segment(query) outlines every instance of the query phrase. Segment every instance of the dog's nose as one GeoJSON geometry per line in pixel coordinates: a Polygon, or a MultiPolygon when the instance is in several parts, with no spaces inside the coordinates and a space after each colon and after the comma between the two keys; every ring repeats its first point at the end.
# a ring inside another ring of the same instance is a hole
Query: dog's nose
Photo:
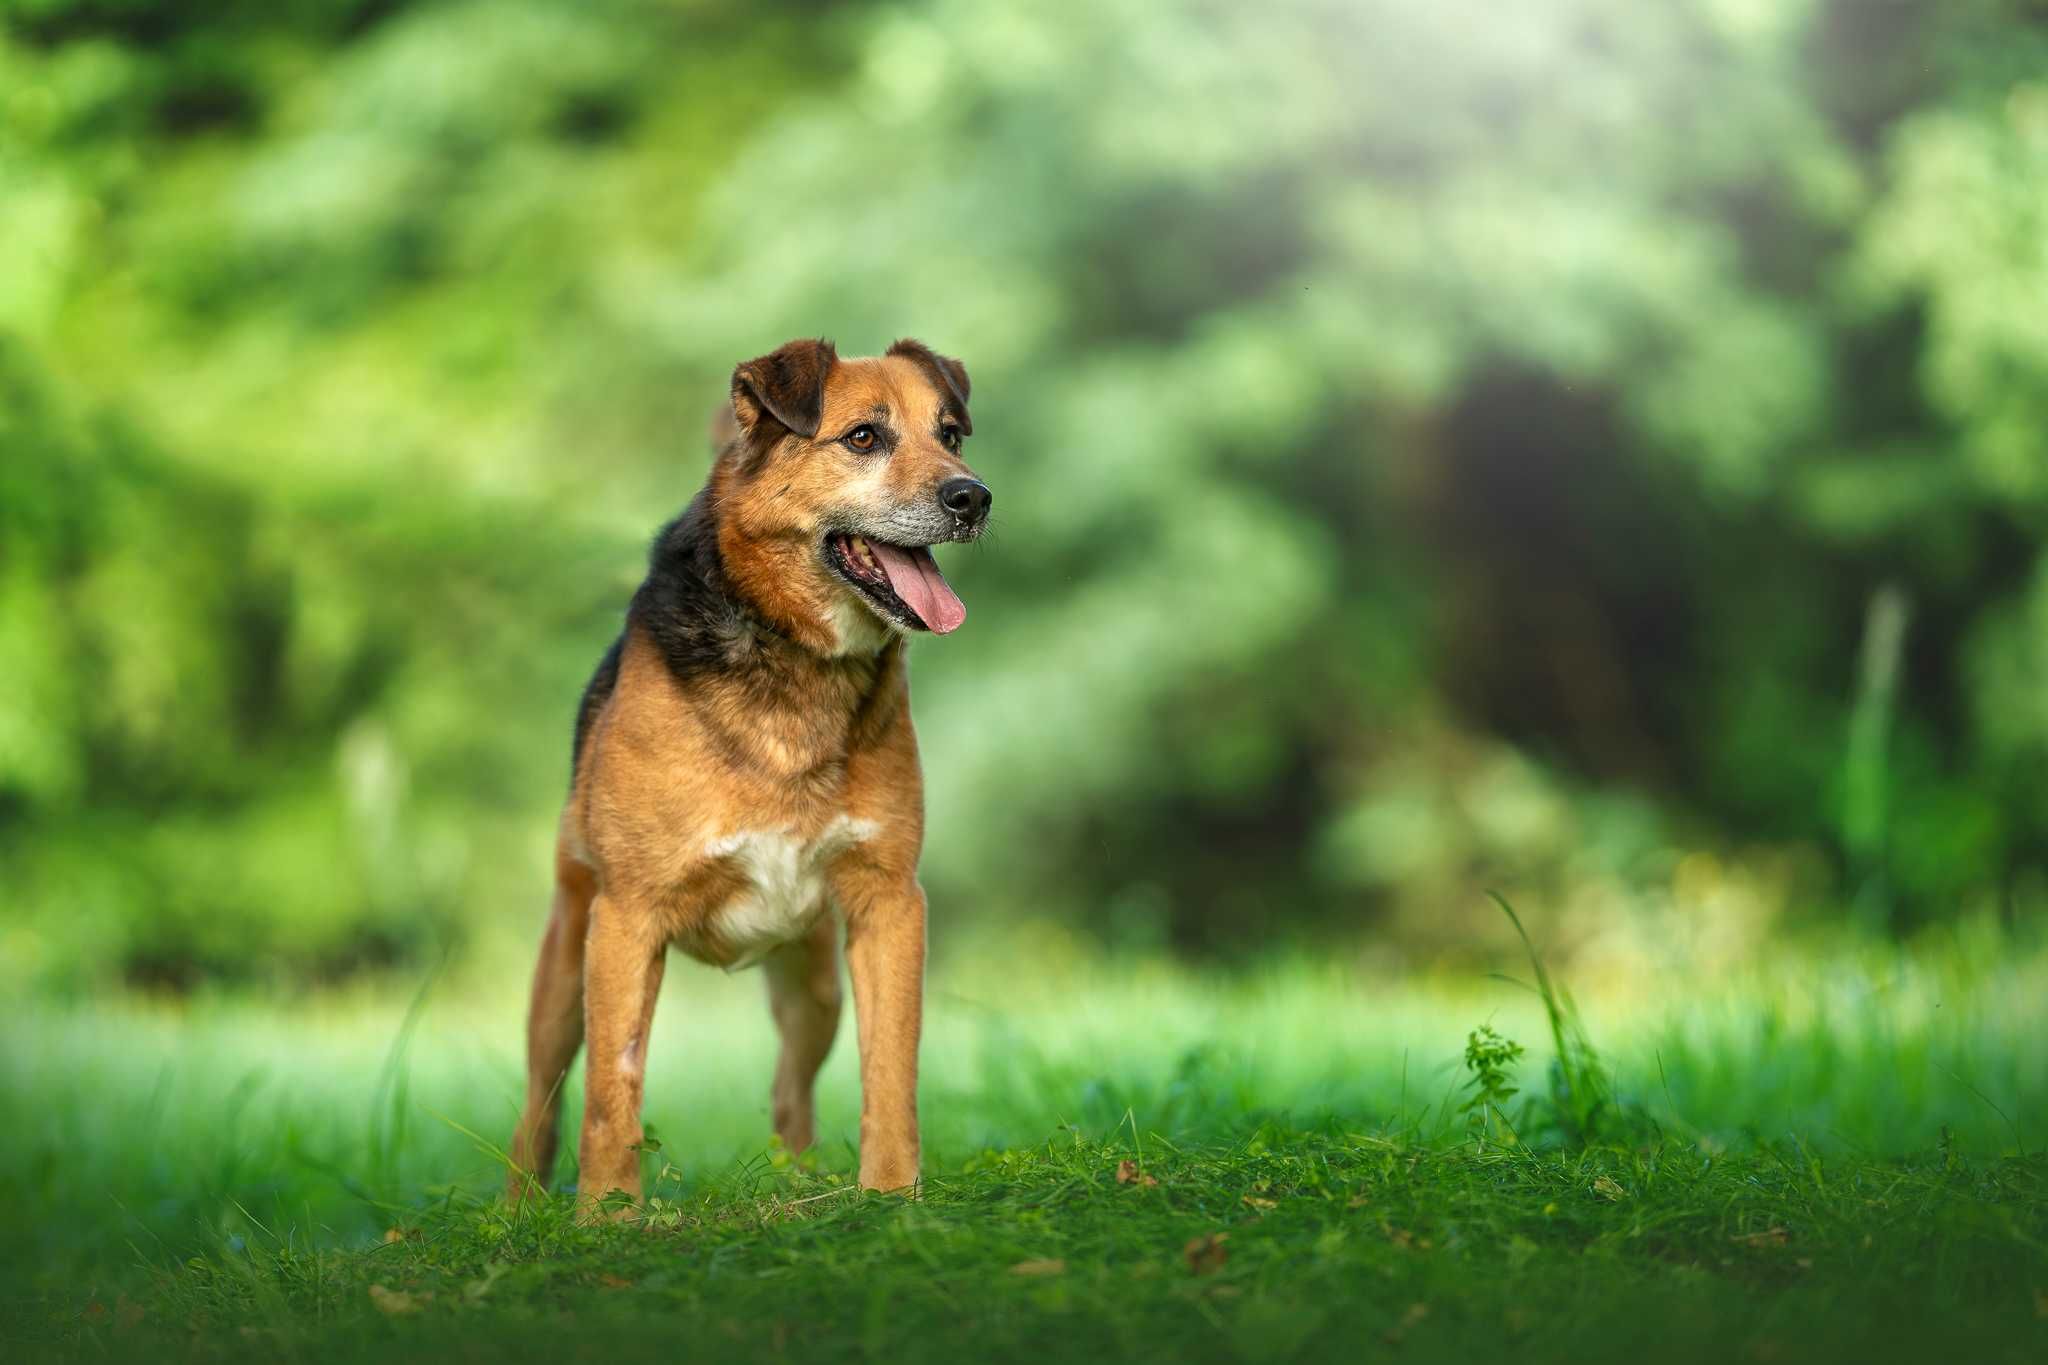
{"type": "Polygon", "coordinates": [[[964,520],[979,521],[985,518],[992,500],[992,494],[986,485],[975,479],[967,477],[957,477],[946,481],[939,486],[938,497],[941,505],[957,518],[964,520]]]}

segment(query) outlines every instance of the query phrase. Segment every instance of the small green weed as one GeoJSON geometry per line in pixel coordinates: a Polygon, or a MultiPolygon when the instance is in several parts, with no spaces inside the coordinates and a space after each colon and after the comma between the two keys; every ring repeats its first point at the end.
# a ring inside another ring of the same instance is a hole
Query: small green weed
{"type": "MultiPolygon", "coordinates": [[[[1555,1049],[1548,1068],[1548,1094],[1528,1097],[1517,1132],[1524,1141],[1545,1140],[1573,1147],[1598,1143],[1627,1144],[1656,1138],[1659,1129],[1645,1109],[1618,1097],[1611,1069],[1591,1041],[1569,992],[1553,981],[1518,914],[1503,896],[1487,893],[1516,929],[1532,967],[1535,985],[1513,982],[1534,992],[1541,1001],[1555,1049]]],[[[1469,1044],[1466,1065],[1476,1068],[1469,1044]]]]}
{"type": "Polygon", "coordinates": [[[1511,1068],[1525,1052],[1520,1044],[1501,1036],[1489,1025],[1482,1025],[1469,1033],[1464,1058],[1465,1066],[1473,1075],[1467,1087],[1475,1092],[1460,1110],[1468,1114],[1473,1135],[1483,1143],[1489,1135],[1497,1137],[1503,1132],[1513,1141],[1513,1131],[1503,1112],[1504,1104],[1520,1091],[1512,1083],[1511,1068]]]}

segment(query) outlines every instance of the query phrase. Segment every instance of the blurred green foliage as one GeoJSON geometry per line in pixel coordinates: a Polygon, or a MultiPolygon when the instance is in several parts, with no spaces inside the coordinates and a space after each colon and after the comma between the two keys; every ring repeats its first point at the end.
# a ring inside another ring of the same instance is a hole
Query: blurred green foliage
{"type": "Polygon", "coordinates": [[[454,936],[535,928],[576,689],[614,630],[650,531],[703,477],[707,418],[733,363],[797,335],[831,334],[851,354],[910,333],[966,359],[976,382],[975,463],[997,490],[997,534],[947,561],[973,619],[914,665],[933,814],[926,872],[942,917],[1064,911],[1120,939],[1210,943],[1366,926],[1425,951],[1483,921],[1482,883],[1573,913],[1742,886],[1766,908],[1851,904],[1889,928],[2048,899],[2048,202],[2048,27],[2023,0],[1347,3],[757,6],[682,0],[156,4],[138,0],[7,0],[0,39],[0,962],[12,979],[318,978],[428,954],[454,936]]]}

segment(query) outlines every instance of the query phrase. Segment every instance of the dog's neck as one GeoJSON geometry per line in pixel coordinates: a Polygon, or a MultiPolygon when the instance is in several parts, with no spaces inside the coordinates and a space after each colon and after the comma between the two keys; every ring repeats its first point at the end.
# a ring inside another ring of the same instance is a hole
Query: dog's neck
{"type": "Polygon", "coordinates": [[[781,679],[796,685],[804,674],[853,675],[852,680],[870,685],[887,671],[882,665],[902,648],[901,638],[885,627],[868,637],[874,647],[848,649],[847,627],[829,614],[831,608],[793,587],[812,574],[811,548],[798,542],[748,545],[745,554],[729,556],[722,540],[738,535],[737,528],[723,526],[714,511],[715,485],[707,485],[684,511],[660,531],[651,550],[648,576],[634,598],[630,615],[649,634],[673,673],[682,679],[708,673],[781,679]]]}

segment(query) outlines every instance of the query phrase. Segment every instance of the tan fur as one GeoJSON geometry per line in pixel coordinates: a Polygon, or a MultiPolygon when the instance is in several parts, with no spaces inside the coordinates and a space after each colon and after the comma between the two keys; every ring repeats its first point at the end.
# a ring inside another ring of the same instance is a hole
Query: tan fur
{"type": "MultiPolygon", "coordinates": [[[[554,901],[533,982],[526,1103],[512,1143],[514,1196],[539,1187],[555,1158],[560,1084],[580,1044],[588,1043],[580,1187],[585,1202],[617,1190],[639,1197],[640,1114],[651,1017],[670,945],[708,964],[732,967],[746,946],[729,941],[720,919],[749,895],[749,872],[735,836],[770,830],[794,848],[823,848],[819,917],[765,957],[771,1012],[783,1043],[773,1082],[774,1129],[793,1152],[814,1140],[813,1081],[835,1035],[840,1009],[837,955],[840,918],[857,1017],[862,1093],[859,1178],[865,1188],[908,1189],[918,1180],[917,1062],[925,949],[925,897],[915,877],[923,836],[921,771],[911,722],[904,639],[891,628],[841,640],[845,611],[867,611],[818,560],[820,530],[851,504],[877,517],[971,471],[931,434],[946,396],[913,359],[839,360],[826,386],[816,438],[785,431],[764,453],[737,439],[720,455],[712,476],[721,556],[730,579],[774,629],[759,641],[764,662],[741,687],[717,675],[681,683],[643,629],[627,630],[614,689],[589,727],[557,838],[554,901]],[[860,459],[833,441],[876,409],[887,411],[902,440],[887,460],[860,459]]],[[[736,384],[735,413],[743,433],[764,419],[736,384]]]]}

